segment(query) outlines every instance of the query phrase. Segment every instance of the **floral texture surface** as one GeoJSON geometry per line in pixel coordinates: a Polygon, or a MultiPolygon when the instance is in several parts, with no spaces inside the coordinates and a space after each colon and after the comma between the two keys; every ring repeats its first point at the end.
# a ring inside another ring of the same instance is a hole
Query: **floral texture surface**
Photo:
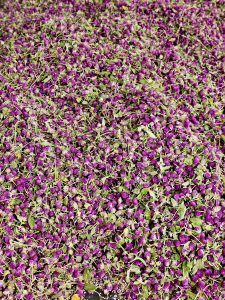
{"type": "Polygon", "coordinates": [[[223,0],[133,0],[129,1],[89,0],[1,0],[0,18],[0,300],[74,300],[94,298],[111,299],[111,294],[120,300],[225,300],[225,108],[225,5],[223,0]]]}

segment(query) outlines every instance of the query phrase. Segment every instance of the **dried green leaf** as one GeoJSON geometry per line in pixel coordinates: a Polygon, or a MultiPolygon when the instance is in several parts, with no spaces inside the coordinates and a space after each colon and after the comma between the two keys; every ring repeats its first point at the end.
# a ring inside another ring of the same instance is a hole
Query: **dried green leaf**
{"type": "Polygon", "coordinates": [[[193,262],[189,262],[185,261],[187,262],[183,262],[182,266],[183,276],[185,278],[189,277],[190,272],[193,266],[193,262]]]}
{"type": "Polygon", "coordinates": [[[149,295],[149,293],[148,289],[146,285],[142,285],[142,292],[141,299],[148,299],[149,295]]]}
{"type": "Polygon", "coordinates": [[[91,276],[90,270],[86,268],[85,270],[84,268],[83,277],[84,281],[87,282],[90,280],[91,276]]]}
{"type": "Polygon", "coordinates": [[[198,270],[203,268],[204,266],[204,264],[207,259],[207,257],[204,257],[201,259],[196,260],[193,264],[193,267],[192,271],[194,275],[198,270]]]}
{"type": "Polygon", "coordinates": [[[87,291],[92,291],[96,290],[96,286],[93,284],[87,283],[84,285],[84,289],[87,291]]]}
{"type": "Polygon", "coordinates": [[[120,239],[117,243],[118,246],[122,246],[125,242],[125,240],[124,239],[120,239]]]}
{"type": "Polygon", "coordinates": [[[35,222],[35,220],[33,216],[31,215],[33,214],[29,214],[28,217],[28,223],[31,229],[33,229],[35,222]]]}
{"type": "Polygon", "coordinates": [[[193,226],[197,227],[202,225],[203,221],[201,218],[197,217],[193,217],[189,219],[191,220],[190,221],[193,226]]]}
{"type": "Polygon", "coordinates": [[[171,202],[173,207],[176,207],[178,204],[176,200],[172,198],[171,197],[171,202]]]}
{"type": "Polygon", "coordinates": [[[220,137],[221,137],[221,139],[225,144],[225,135],[222,134],[220,137]]]}
{"type": "Polygon", "coordinates": [[[147,209],[144,214],[145,215],[145,219],[148,220],[152,219],[151,218],[151,213],[149,209],[147,209]]]}
{"type": "Polygon", "coordinates": [[[186,207],[184,203],[183,203],[179,205],[178,208],[178,212],[180,219],[183,219],[185,215],[186,211],[186,207]]]}
{"type": "Polygon", "coordinates": [[[155,193],[148,188],[143,188],[140,192],[138,196],[137,195],[137,199],[139,199],[139,200],[143,198],[143,196],[145,196],[148,192],[154,199],[155,197],[155,193]]]}
{"type": "Polygon", "coordinates": [[[82,261],[82,257],[80,256],[76,256],[76,262],[81,262],[82,261]]]}
{"type": "Polygon", "coordinates": [[[188,295],[188,299],[186,300],[192,300],[196,299],[196,296],[192,291],[188,290],[186,291],[188,295]]]}
{"type": "Polygon", "coordinates": [[[130,271],[135,273],[136,274],[140,274],[141,273],[140,268],[139,266],[135,265],[131,265],[130,270],[130,271]]]}
{"type": "Polygon", "coordinates": [[[123,232],[124,236],[127,237],[129,233],[129,229],[127,228],[125,228],[123,232]]]}

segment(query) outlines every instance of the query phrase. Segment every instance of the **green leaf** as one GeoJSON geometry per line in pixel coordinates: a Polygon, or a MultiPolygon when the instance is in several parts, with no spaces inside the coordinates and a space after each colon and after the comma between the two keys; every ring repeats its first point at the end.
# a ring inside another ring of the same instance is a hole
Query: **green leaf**
{"type": "Polygon", "coordinates": [[[146,195],[149,191],[149,188],[143,188],[141,191],[142,195],[146,195]]]}
{"type": "Polygon", "coordinates": [[[118,186],[117,189],[118,192],[121,192],[125,190],[126,189],[122,186],[118,186]]]}
{"type": "Polygon", "coordinates": [[[150,83],[145,79],[141,79],[140,82],[141,83],[145,85],[148,85],[150,83]]]}
{"type": "Polygon", "coordinates": [[[204,264],[207,259],[206,256],[205,258],[199,259],[194,262],[194,265],[192,271],[194,275],[198,270],[203,268],[204,266],[204,264]]]}
{"type": "Polygon", "coordinates": [[[143,198],[142,197],[146,195],[149,191],[149,188],[144,188],[139,192],[141,193],[137,196],[137,200],[138,198],[139,200],[143,198]]]}
{"type": "Polygon", "coordinates": [[[124,236],[127,237],[129,233],[129,229],[126,227],[123,232],[124,236]]]}
{"type": "Polygon", "coordinates": [[[68,197],[65,197],[63,200],[64,205],[68,205],[69,200],[68,197]]]}
{"type": "Polygon", "coordinates": [[[84,281],[87,282],[89,281],[91,277],[91,273],[90,273],[89,269],[85,268],[87,269],[84,269],[83,276],[84,281]]]}
{"type": "Polygon", "coordinates": [[[33,229],[35,222],[35,220],[33,216],[31,215],[33,214],[29,214],[28,217],[28,223],[31,229],[33,229]]]}
{"type": "Polygon", "coordinates": [[[82,257],[80,256],[76,256],[76,262],[81,262],[82,261],[82,257]]]}
{"type": "Polygon", "coordinates": [[[93,284],[87,283],[84,285],[84,289],[87,291],[92,291],[96,290],[96,286],[93,284]]]}
{"type": "Polygon", "coordinates": [[[151,218],[151,213],[149,209],[147,209],[144,214],[145,215],[145,219],[148,220],[152,219],[151,218]]]}
{"type": "Polygon", "coordinates": [[[182,203],[182,204],[178,206],[178,213],[180,217],[180,219],[183,219],[185,215],[186,211],[186,207],[184,203],[182,203]]]}
{"type": "Polygon", "coordinates": [[[142,290],[143,292],[141,296],[141,299],[148,299],[149,295],[149,293],[148,289],[146,285],[142,285],[142,290]]]}
{"type": "Polygon", "coordinates": [[[16,205],[21,203],[21,200],[14,198],[12,198],[9,203],[11,205],[16,205]]]}
{"type": "Polygon", "coordinates": [[[137,197],[138,200],[141,200],[143,195],[140,193],[137,197]]]}
{"type": "Polygon", "coordinates": [[[143,131],[149,135],[149,136],[155,138],[153,137],[157,138],[156,137],[152,131],[150,130],[148,126],[146,126],[142,125],[138,127],[138,131],[141,132],[143,131]]]}
{"type": "Polygon", "coordinates": [[[17,168],[18,165],[16,161],[15,160],[11,162],[10,165],[12,168],[17,168]]]}
{"type": "Polygon", "coordinates": [[[140,274],[141,273],[140,268],[139,266],[135,265],[131,265],[130,270],[130,271],[135,273],[136,274],[140,274]]]}
{"type": "Polygon", "coordinates": [[[205,230],[208,231],[212,230],[213,227],[211,225],[207,224],[205,226],[205,230]]]}
{"type": "Polygon", "coordinates": [[[24,218],[17,214],[16,216],[17,218],[20,222],[20,223],[24,224],[24,218]]]}
{"type": "Polygon", "coordinates": [[[172,225],[170,228],[170,231],[174,233],[174,232],[178,232],[179,231],[179,227],[178,229],[176,225],[172,225]]]}
{"type": "Polygon", "coordinates": [[[184,262],[182,265],[183,277],[185,278],[189,277],[190,272],[193,266],[193,262],[184,262]]]}
{"type": "Polygon", "coordinates": [[[118,241],[117,244],[118,246],[122,246],[125,242],[125,241],[126,240],[122,239],[118,241]]]}
{"type": "Polygon", "coordinates": [[[106,85],[102,84],[100,84],[99,87],[101,90],[106,90],[106,85]]]}
{"type": "Polygon", "coordinates": [[[178,204],[176,200],[172,198],[171,197],[171,202],[173,207],[176,207],[178,204]]]}
{"type": "Polygon", "coordinates": [[[9,110],[10,112],[9,108],[5,107],[3,107],[2,110],[3,114],[8,114],[9,110]]]}
{"type": "Polygon", "coordinates": [[[196,299],[196,296],[192,291],[188,290],[186,291],[188,295],[188,299],[186,300],[192,300],[196,299]]]}
{"type": "Polygon", "coordinates": [[[149,137],[154,138],[158,138],[156,136],[149,128],[145,126],[144,129],[148,135],[149,137]]]}
{"type": "Polygon", "coordinates": [[[221,140],[225,143],[225,135],[222,134],[221,136],[221,140]]]}
{"type": "Polygon", "coordinates": [[[113,223],[115,223],[117,219],[115,214],[113,213],[112,213],[108,215],[108,219],[113,223]]]}
{"type": "Polygon", "coordinates": [[[190,217],[190,222],[191,222],[193,226],[197,227],[202,225],[203,221],[201,218],[197,217],[192,217],[191,219],[190,217]]]}
{"type": "Polygon", "coordinates": [[[163,89],[162,84],[158,81],[154,80],[150,78],[148,79],[144,79],[144,78],[140,80],[140,83],[146,85],[150,86],[156,89],[161,90],[163,89]]]}
{"type": "Polygon", "coordinates": [[[137,188],[135,188],[135,190],[134,188],[132,192],[135,194],[139,194],[140,192],[141,191],[137,188]]]}
{"type": "Polygon", "coordinates": [[[204,173],[204,171],[200,169],[196,172],[197,176],[196,179],[200,181],[202,181],[204,173]]]}
{"type": "Polygon", "coordinates": [[[21,155],[22,157],[21,152],[22,151],[17,151],[16,150],[15,155],[18,159],[21,159],[21,155]]]}
{"type": "Polygon", "coordinates": [[[149,191],[150,196],[154,199],[156,199],[156,196],[154,191],[150,190],[149,191]]]}

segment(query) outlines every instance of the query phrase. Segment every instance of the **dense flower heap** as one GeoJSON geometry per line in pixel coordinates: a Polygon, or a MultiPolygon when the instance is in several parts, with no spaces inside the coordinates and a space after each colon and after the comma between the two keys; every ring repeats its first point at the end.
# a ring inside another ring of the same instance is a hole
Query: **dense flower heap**
{"type": "Polygon", "coordinates": [[[39,0],[13,1],[7,0],[0,12],[0,236],[0,298],[16,300],[57,299],[81,299],[86,291],[93,291],[99,286],[105,293],[116,292],[119,299],[205,300],[220,300],[225,298],[225,201],[224,190],[225,168],[225,131],[224,66],[225,8],[223,0],[195,1],[137,0],[129,1],[39,0]]]}

